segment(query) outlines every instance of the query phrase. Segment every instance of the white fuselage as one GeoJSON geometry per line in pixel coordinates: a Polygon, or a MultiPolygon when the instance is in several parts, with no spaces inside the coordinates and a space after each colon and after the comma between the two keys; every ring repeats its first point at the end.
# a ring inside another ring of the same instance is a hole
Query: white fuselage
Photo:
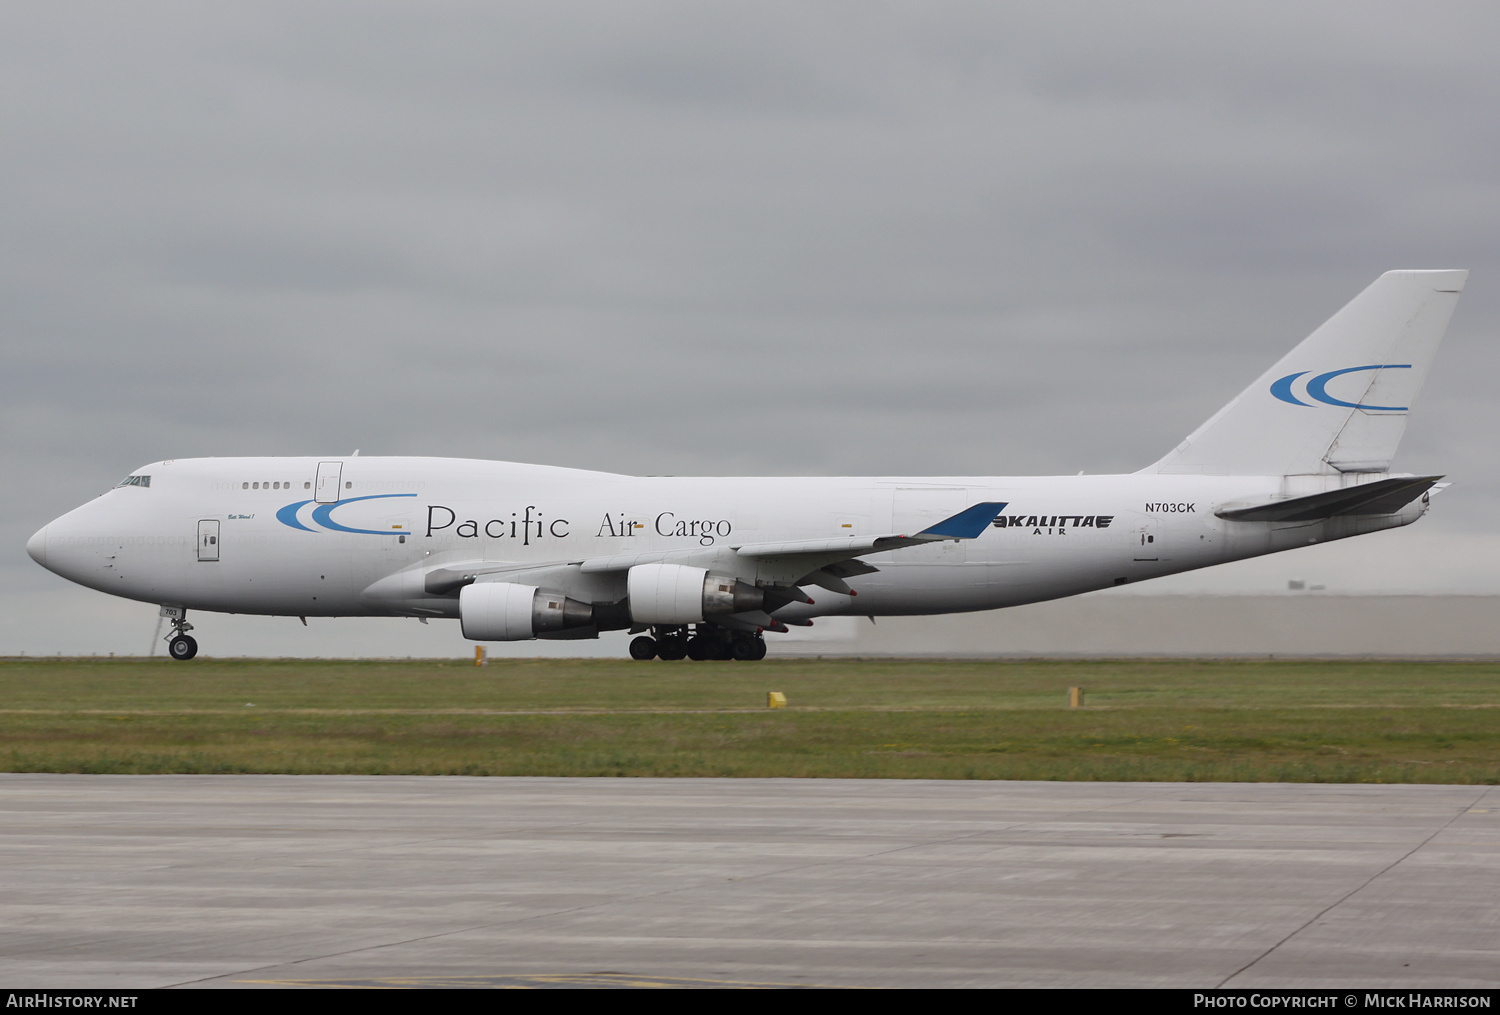
{"type": "Polygon", "coordinates": [[[500,462],[432,458],[350,457],[201,459],[160,462],[137,470],[151,485],[118,487],[48,524],[27,546],[41,564],[74,582],[129,599],[199,610],[293,616],[457,616],[457,598],[425,592],[421,578],[439,566],[535,566],[537,583],[590,603],[617,602],[625,596],[624,570],[582,570],[578,561],[683,550],[673,558],[755,580],[755,563],[735,559],[734,547],[745,543],[914,532],[981,501],[1004,503],[997,521],[977,538],[930,543],[863,557],[878,571],[848,578],[858,597],[813,588],[815,604],[793,603],[776,614],[787,619],[836,614],[903,615],[985,610],[1056,598],[1410,523],[1427,510],[1425,497],[1392,514],[1294,523],[1227,521],[1214,514],[1221,507],[1335,490],[1355,477],[1131,475],[1058,477],[715,478],[639,477],[500,462]]]}

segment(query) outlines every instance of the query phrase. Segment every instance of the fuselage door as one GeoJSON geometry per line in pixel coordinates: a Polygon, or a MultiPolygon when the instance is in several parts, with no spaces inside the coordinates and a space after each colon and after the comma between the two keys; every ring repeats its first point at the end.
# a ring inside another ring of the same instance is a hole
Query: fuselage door
{"type": "Polygon", "coordinates": [[[219,551],[220,523],[217,519],[203,519],[198,521],[197,550],[197,560],[202,561],[216,561],[220,560],[219,551]]]}
{"type": "Polygon", "coordinates": [[[340,500],[342,462],[336,461],[330,462],[320,462],[318,466],[315,493],[315,500],[319,503],[334,503],[340,500]]]}
{"type": "Polygon", "coordinates": [[[1158,531],[1153,519],[1147,515],[1132,531],[1131,551],[1133,562],[1158,562],[1162,556],[1157,543],[1158,531]]]}

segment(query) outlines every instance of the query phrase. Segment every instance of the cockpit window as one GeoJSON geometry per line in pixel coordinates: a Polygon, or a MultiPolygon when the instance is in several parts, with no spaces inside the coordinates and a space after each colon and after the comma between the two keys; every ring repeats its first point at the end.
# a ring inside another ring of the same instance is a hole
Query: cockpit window
{"type": "Polygon", "coordinates": [[[149,488],[151,484],[151,477],[148,475],[134,475],[125,477],[116,487],[125,487],[130,486],[145,487],[149,488]]]}

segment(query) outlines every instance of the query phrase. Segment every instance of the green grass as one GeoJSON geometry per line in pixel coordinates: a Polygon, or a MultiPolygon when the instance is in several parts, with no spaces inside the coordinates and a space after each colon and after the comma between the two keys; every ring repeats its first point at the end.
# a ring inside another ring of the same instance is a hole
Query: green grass
{"type": "Polygon", "coordinates": [[[113,773],[293,773],[816,777],[1500,783],[1500,664],[1488,662],[772,660],[755,664],[578,660],[496,660],[483,669],[455,661],[155,660],[0,660],[0,771],[113,773]],[[1066,708],[1066,688],[1084,686],[1086,708],[1066,708]],[[768,690],[786,692],[791,708],[766,710],[768,690]]]}

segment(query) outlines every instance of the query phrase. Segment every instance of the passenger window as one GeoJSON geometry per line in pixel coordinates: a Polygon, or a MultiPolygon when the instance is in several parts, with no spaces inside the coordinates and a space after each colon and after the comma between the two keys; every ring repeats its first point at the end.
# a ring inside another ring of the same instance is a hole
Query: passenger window
{"type": "Polygon", "coordinates": [[[242,484],[242,489],[249,489],[249,484],[250,483],[246,482],[242,484]]]}
{"type": "Polygon", "coordinates": [[[258,490],[260,486],[259,482],[255,482],[253,485],[254,489],[258,490]]]}
{"type": "Polygon", "coordinates": [[[311,481],[304,481],[304,489],[310,489],[311,485],[311,481]]]}

